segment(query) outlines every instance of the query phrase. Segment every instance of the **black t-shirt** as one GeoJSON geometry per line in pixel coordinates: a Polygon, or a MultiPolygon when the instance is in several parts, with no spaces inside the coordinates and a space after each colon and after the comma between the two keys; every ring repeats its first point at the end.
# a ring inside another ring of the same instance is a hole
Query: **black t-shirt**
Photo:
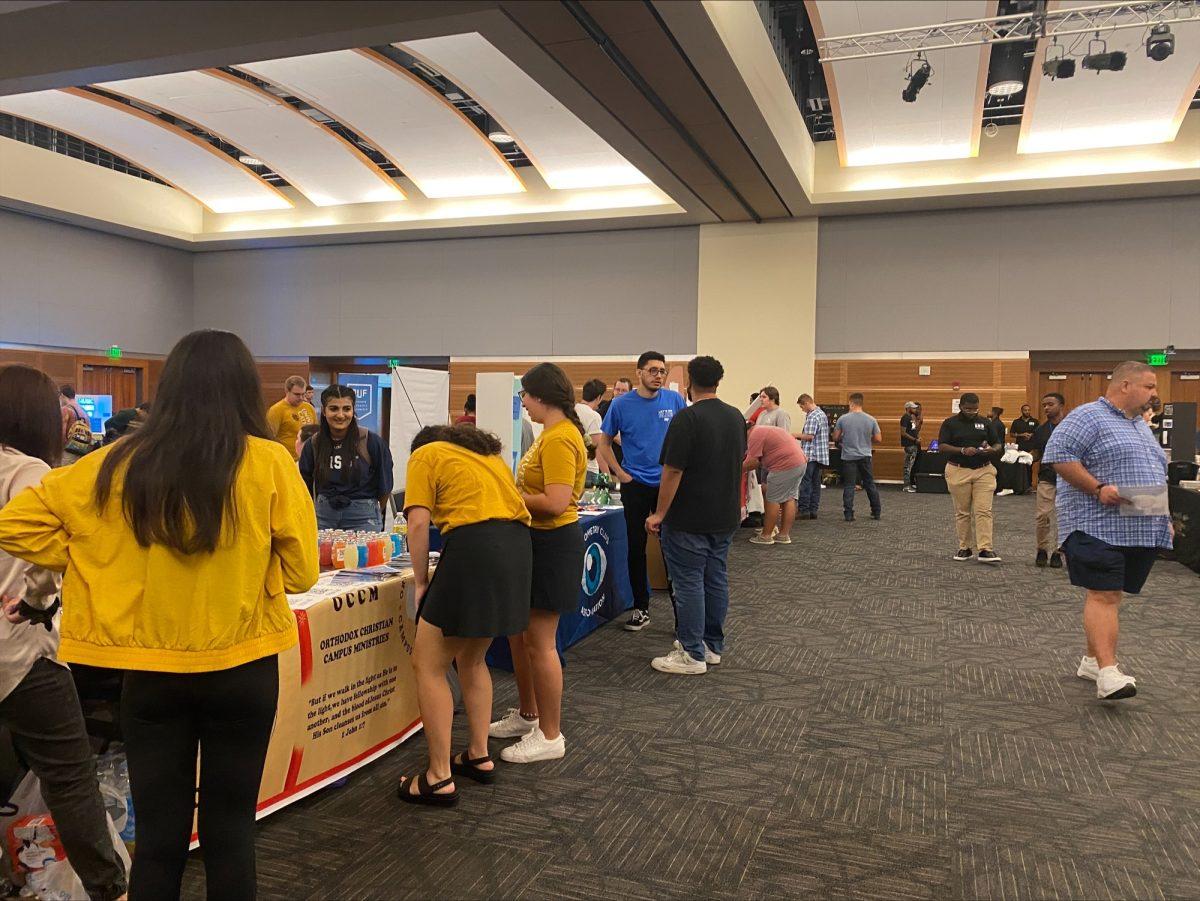
{"type": "Polygon", "coordinates": [[[1038,421],[1031,416],[1026,417],[1019,417],[1012,422],[1011,431],[1018,444],[1018,448],[1023,451],[1030,451],[1031,440],[1032,434],[1038,426],[1038,421]]]}
{"type": "Polygon", "coordinates": [[[741,411],[715,397],[699,401],[673,416],[664,441],[659,461],[664,465],[683,470],[679,487],[665,519],[667,526],[683,531],[702,534],[730,532],[740,525],[740,484],[742,477],[742,465],[746,452],[746,427],[741,411]]]}
{"type": "MultiPolygon", "coordinates": [[[[1044,452],[1047,444],[1057,424],[1048,420],[1037,427],[1030,442],[1030,449],[1039,460],[1044,452]]],[[[1044,464],[1039,468],[1038,475],[1039,481],[1045,481],[1055,485],[1057,481],[1057,476],[1052,465],[1044,464]]]]}
{"type": "MultiPolygon", "coordinates": [[[[957,448],[972,447],[978,448],[982,445],[1000,443],[995,434],[997,430],[992,421],[981,416],[971,419],[965,419],[960,413],[946,419],[942,424],[939,436],[939,445],[943,447],[949,445],[957,448]]],[[[969,469],[982,468],[993,462],[991,453],[980,453],[970,457],[960,453],[947,454],[947,461],[969,469]]]]}
{"type": "Polygon", "coordinates": [[[919,427],[915,422],[913,417],[906,412],[901,418],[900,422],[901,432],[901,447],[914,446],[919,446],[919,427]]]}

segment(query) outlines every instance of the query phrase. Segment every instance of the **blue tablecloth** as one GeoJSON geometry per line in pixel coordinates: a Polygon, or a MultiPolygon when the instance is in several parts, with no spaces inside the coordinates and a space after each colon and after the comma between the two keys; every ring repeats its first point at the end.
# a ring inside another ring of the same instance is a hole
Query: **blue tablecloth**
{"type": "MultiPolygon", "coordinates": [[[[627,564],[628,544],[623,512],[618,508],[594,514],[581,513],[585,551],[577,612],[561,616],[557,634],[557,646],[561,656],[563,651],[631,607],[633,602],[627,564]]],[[[512,671],[512,661],[507,638],[495,640],[487,654],[487,665],[512,671]]]]}

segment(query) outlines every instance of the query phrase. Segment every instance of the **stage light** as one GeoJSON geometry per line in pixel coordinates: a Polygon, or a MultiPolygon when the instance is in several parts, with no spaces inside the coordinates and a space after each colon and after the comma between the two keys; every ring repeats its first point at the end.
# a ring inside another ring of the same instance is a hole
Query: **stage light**
{"type": "Polygon", "coordinates": [[[993,53],[989,82],[986,90],[989,95],[999,97],[1007,97],[1018,93],[1024,89],[1024,47],[1018,43],[1005,43],[996,47],[993,53]]]}
{"type": "Polygon", "coordinates": [[[1076,61],[1066,56],[1063,48],[1055,42],[1048,50],[1042,68],[1044,76],[1054,79],[1074,77],[1076,69],[1076,61]]]}
{"type": "Polygon", "coordinates": [[[909,63],[906,69],[907,86],[902,92],[902,101],[910,103],[915,102],[918,94],[927,83],[933,74],[933,70],[929,62],[923,58],[922,54],[918,53],[909,63]]]}
{"type": "Polygon", "coordinates": [[[488,133],[488,137],[493,143],[502,144],[514,143],[514,138],[505,132],[498,130],[493,130],[488,133]]]}
{"type": "Polygon", "coordinates": [[[1127,54],[1122,51],[1116,51],[1108,52],[1106,42],[1099,38],[1099,31],[1095,39],[1089,42],[1089,53],[1083,57],[1081,64],[1084,69],[1096,71],[1098,73],[1102,71],[1122,71],[1127,63],[1127,54]],[[1099,45],[1099,52],[1092,52],[1099,45]]]}
{"type": "Polygon", "coordinates": [[[247,154],[242,154],[238,156],[238,161],[248,166],[258,167],[263,165],[261,160],[247,154]]]}
{"type": "Polygon", "coordinates": [[[1146,53],[1149,58],[1160,62],[1165,60],[1175,52],[1175,38],[1168,24],[1160,24],[1152,27],[1151,32],[1146,41],[1146,53]]]}
{"type": "Polygon", "coordinates": [[[1084,57],[1081,64],[1084,69],[1096,71],[1122,71],[1127,63],[1127,54],[1122,51],[1114,51],[1097,54],[1090,54],[1084,57]]]}

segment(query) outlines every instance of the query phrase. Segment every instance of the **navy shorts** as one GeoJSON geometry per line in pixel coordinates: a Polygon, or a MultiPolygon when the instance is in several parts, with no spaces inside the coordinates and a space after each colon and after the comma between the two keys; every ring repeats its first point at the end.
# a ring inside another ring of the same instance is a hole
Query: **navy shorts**
{"type": "Polygon", "coordinates": [[[1071,533],[1063,544],[1070,580],[1073,585],[1096,591],[1123,591],[1130,594],[1139,594],[1158,555],[1158,548],[1115,546],[1078,530],[1071,533]]]}

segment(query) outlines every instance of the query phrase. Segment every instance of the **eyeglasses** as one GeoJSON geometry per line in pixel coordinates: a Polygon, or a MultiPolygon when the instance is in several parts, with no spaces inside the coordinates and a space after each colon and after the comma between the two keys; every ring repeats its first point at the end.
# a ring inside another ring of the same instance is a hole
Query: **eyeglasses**
{"type": "Polygon", "coordinates": [[[523,399],[526,395],[527,393],[526,391],[522,389],[517,392],[518,393],[518,397],[523,399]]]}
{"type": "Polygon", "coordinates": [[[666,376],[668,372],[667,368],[654,367],[642,370],[651,376],[666,376]]]}

